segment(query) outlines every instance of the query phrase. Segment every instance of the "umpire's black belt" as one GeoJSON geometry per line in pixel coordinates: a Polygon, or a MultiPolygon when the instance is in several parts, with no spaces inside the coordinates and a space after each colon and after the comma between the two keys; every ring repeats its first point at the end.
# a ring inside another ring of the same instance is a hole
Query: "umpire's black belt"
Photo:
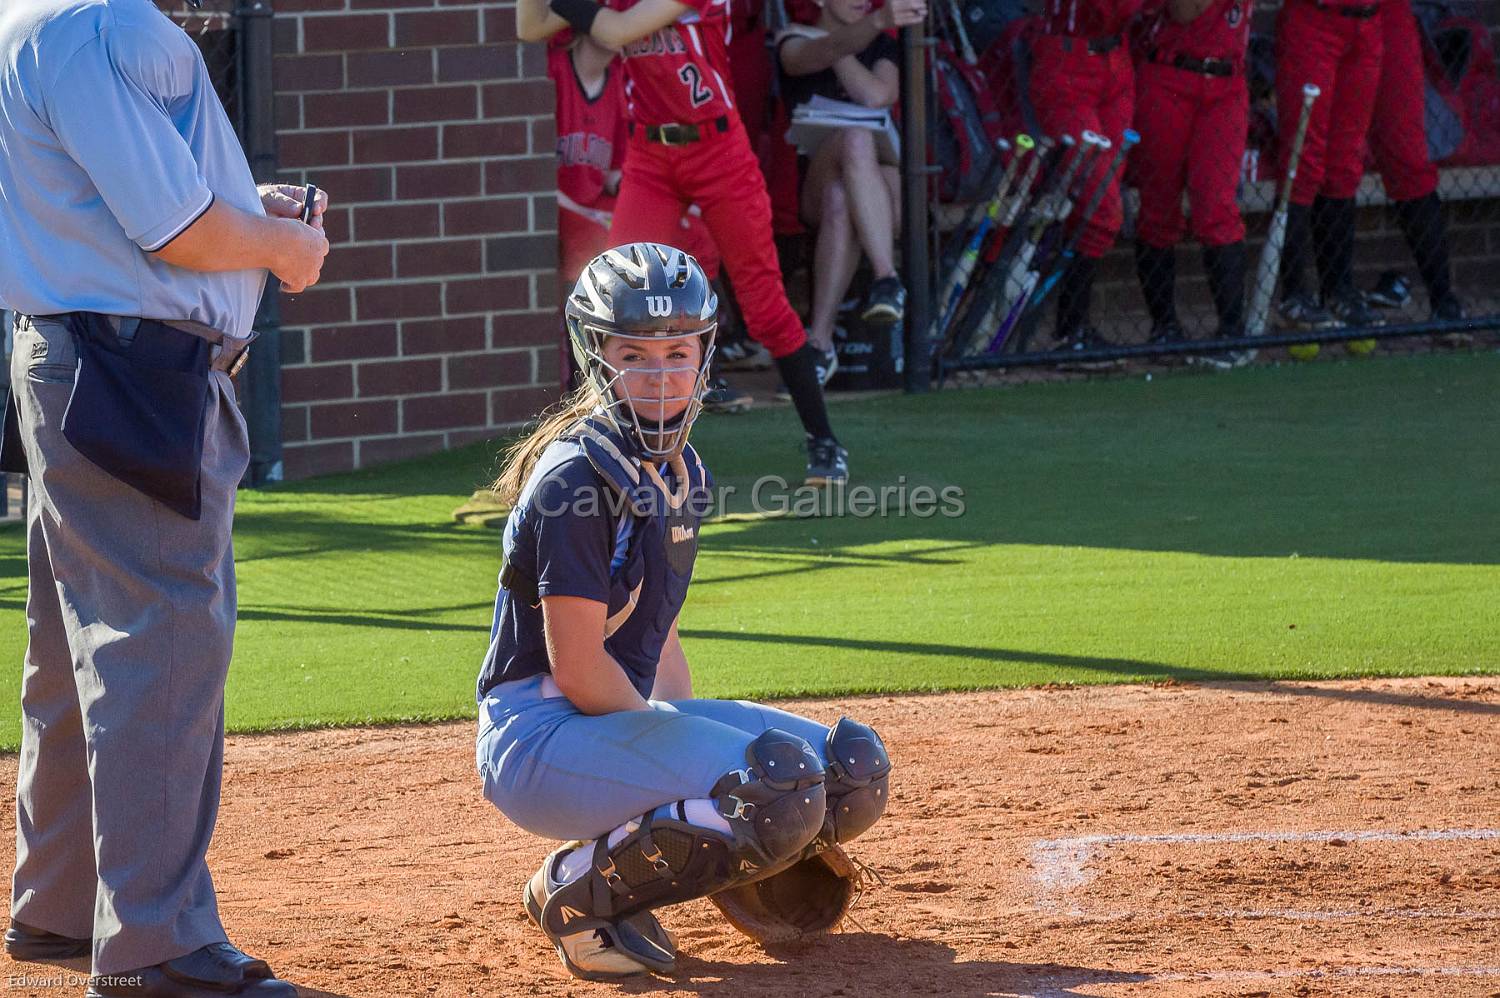
{"type": "Polygon", "coordinates": [[[1215,58],[1197,59],[1181,54],[1177,54],[1169,58],[1159,56],[1153,52],[1151,58],[1152,62],[1169,66],[1182,70],[1212,77],[1230,77],[1236,75],[1236,67],[1233,61],[1215,58]]]}
{"type": "Polygon", "coordinates": [[[1100,55],[1108,53],[1120,47],[1122,43],[1122,35],[1116,34],[1085,39],[1071,36],[1059,36],[1059,43],[1063,51],[1072,52],[1077,47],[1084,47],[1089,55],[1100,55]]]}
{"type": "Polygon", "coordinates": [[[1373,17],[1381,11],[1381,4],[1370,4],[1354,6],[1328,3],[1323,0],[1310,0],[1318,9],[1346,17],[1360,19],[1367,19],[1373,17]]]}
{"type": "MultiPolygon", "coordinates": [[[[694,143],[706,137],[707,133],[706,128],[711,124],[715,132],[722,134],[729,132],[729,120],[727,116],[720,116],[711,122],[697,123],[669,123],[653,126],[646,126],[644,134],[647,141],[670,146],[680,146],[694,143]]],[[[627,128],[632,136],[636,133],[636,124],[632,122],[627,128]]]]}

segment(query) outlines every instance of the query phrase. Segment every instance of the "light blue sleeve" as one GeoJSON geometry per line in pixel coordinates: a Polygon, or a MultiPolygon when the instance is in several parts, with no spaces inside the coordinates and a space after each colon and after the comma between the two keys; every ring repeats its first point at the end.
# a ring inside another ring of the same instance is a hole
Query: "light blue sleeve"
{"type": "Polygon", "coordinates": [[[184,34],[180,43],[193,51],[185,53],[175,40],[131,24],[101,33],[78,49],[57,71],[53,84],[44,90],[44,115],[65,152],[84,170],[127,236],[145,251],[159,250],[194,222],[212,205],[213,197],[187,142],[174,125],[170,107],[194,99],[196,47],[184,34]]]}

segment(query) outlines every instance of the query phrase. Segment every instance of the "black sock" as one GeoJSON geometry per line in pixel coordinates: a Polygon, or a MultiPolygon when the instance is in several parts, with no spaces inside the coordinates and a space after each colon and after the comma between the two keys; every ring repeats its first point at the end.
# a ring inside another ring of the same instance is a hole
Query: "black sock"
{"type": "Polygon", "coordinates": [[[1353,199],[1335,199],[1318,196],[1312,207],[1312,232],[1321,290],[1325,303],[1353,290],[1353,258],[1356,207],[1353,199]]]}
{"type": "Polygon", "coordinates": [[[822,387],[815,367],[823,355],[810,343],[806,343],[794,353],[776,359],[776,363],[805,431],[813,437],[835,439],[828,416],[822,387]]]}
{"type": "Polygon", "coordinates": [[[1289,203],[1280,266],[1283,298],[1289,298],[1307,293],[1306,267],[1311,248],[1311,207],[1289,203]]]}
{"type": "Polygon", "coordinates": [[[1223,338],[1235,338],[1244,335],[1245,287],[1247,260],[1244,242],[1236,242],[1221,246],[1203,248],[1203,259],[1211,294],[1219,320],[1218,335],[1223,338]]]}
{"type": "Polygon", "coordinates": [[[1135,256],[1137,273],[1154,328],[1160,330],[1179,326],[1175,303],[1176,273],[1176,253],[1172,247],[1160,248],[1138,241],[1135,247],[1135,256]]]}
{"type": "Polygon", "coordinates": [[[1431,302],[1435,304],[1451,295],[1451,269],[1445,219],[1440,200],[1435,193],[1422,198],[1396,202],[1395,207],[1397,219],[1428,291],[1431,302]]]}
{"type": "Polygon", "coordinates": [[[1069,340],[1079,333],[1088,316],[1094,279],[1098,260],[1084,256],[1079,256],[1073,260],[1060,281],[1057,317],[1057,336],[1059,340],[1069,340]]]}

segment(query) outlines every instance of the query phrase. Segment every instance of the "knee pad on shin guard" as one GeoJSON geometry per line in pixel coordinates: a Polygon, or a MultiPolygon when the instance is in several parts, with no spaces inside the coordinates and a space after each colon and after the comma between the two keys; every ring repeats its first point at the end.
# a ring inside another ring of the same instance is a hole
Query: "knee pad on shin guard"
{"type": "Polygon", "coordinates": [[[887,752],[878,734],[872,728],[843,716],[830,731],[825,745],[828,760],[826,780],[827,812],[820,840],[830,844],[847,842],[870,828],[883,813],[888,795],[888,782],[891,765],[887,752]]]}
{"type": "Polygon", "coordinates": [[[752,741],[746,752],[747,768],[726,774],[710,791],[731,828],[730,835],[688,822],[679,810],[676,818],[647,814],[612,848],[602,836],[595,844],[591,871],[551,893],[542,909],[541,926],[552,938],[608,925],[638,912],[698,898],[746,880],[797,856],[820,832],[826,819],[825,771],[817,755],[803,738],[772,728],[752,741]]]}

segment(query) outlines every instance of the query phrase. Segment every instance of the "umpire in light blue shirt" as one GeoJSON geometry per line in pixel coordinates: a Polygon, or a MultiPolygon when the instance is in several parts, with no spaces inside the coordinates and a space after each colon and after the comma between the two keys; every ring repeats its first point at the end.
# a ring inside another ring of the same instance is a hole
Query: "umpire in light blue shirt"
{"type": "Polygon", "coordinates": [[[206,860],[219,802],[223,744],[223,698],[236,614],[231,524],[236,487],[248,462],[247,436],[230,381],[252,336],[251,323],[269,271],[292,293],[316,283],[328,246],[322,227],[323,197],[305,211],[300,188],[257,187],[194,42],[148,0],[0,0],[0,303],[17,313],[3,462],[29,474],[27,646],[22,683],[23,732],[17,789],[17,844],[8,952],[19,960],[93,959],[88,996],[293,998],[296,989],[227,942],[206,860]]]}

